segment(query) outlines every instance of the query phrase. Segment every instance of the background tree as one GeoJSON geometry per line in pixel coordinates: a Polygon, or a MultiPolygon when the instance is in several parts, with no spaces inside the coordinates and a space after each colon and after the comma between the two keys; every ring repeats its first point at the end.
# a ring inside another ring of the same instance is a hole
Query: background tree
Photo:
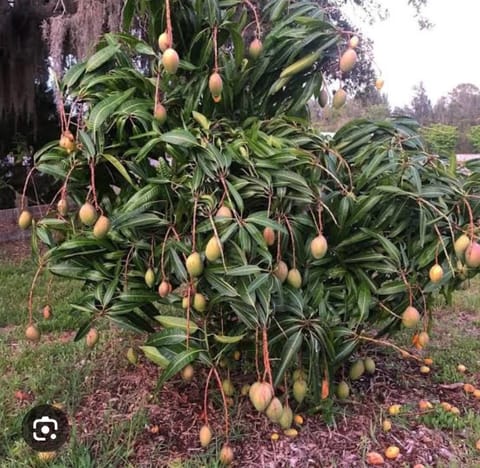
{"type": "Polygon", "coordinates": [[[469,130],[468,137],[473,147],[477,153],[480,153],[480,125],[476,125],[478,126],[471,126],[469,130]]]}

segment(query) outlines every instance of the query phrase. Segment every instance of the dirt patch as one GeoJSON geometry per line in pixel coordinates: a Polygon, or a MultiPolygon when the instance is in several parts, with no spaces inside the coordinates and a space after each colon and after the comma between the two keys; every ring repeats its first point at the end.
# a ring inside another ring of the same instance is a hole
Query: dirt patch
{"type": "Polygon", "coordinates": [[[20,263],[28,258],[31,254],[31,248],[30,239],[25,240],[4,242],[0,242],[0,262],[16,263],[20,263]]]}

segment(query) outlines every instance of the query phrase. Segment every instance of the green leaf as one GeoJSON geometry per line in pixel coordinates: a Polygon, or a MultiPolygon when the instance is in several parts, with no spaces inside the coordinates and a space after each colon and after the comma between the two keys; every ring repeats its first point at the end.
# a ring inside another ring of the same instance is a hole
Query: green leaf
{"type": "Polygon", "coordinates": [[[160,324],[166,328],[175,328],[180,329],[185,331],[189,331],[190,334],[194,334],[198,329],[198,327],[192,320],[188,321],[184,318],[180,317],[159,315],[154,317],[160,324]]]}
{"type": "Polygon", "coordinates": [[[181,129],[176,129],[169,132],[163,134],[160,136],[161,141],[175,145],[179,145],[186,148],[194,146],[198,146],[199,144],[197,140],[189,131],[181,129]]]}
{"type": "Polygon", "coordinates": [[[122,28],[124,31],[128,31],[131,29],[133,17],[134,17],[136,0],[125,0],[122,11],[122,28]]]}
{"type": "Polygon", "coordinates": [[[242,266],[231,268],[227,270],[227,274],[230,276],[242,276],[255,275],[260,274],[261,270],[258,266],[254,265],[246,265],[242,266]]]}
{"type": "Polygon", "coordinates": [[[63,83],[67,88],[71,88],[75,86],[84,73],[86,68],[86,62],[81,62],[71,66],[65,74],[63,78],[63,83]]]}
{"type": "Polygon", "coordinates": [[[358,289],[358,299],[357,301],[360,314],[359,322],[363,322],[367,320],[370,306],[371,298],[371,293],[369,288],[366,283],[361,283],[358,289]]]}
{"type": "Polygon", "coordinates": [[[235,336],[221,335],[213,334],[215,341],[216,341],[223,344],[234,344],[240,342],[245,336],[245,334],[235,336]]]}
{"type": "Polygon", "coordinates": [[[169,328],[161,331],[150,336],[146,344],[157,347],[168,346],[182,343],[186,341],[186,335],[185,331],[179,328],[169,328]]]}
{"type": "Polygon", "coordinates": [[[88,125],[94,134],[94,138],[96,141],[96,134],[100,129],[101,125],[105,122],[108,117],[110,117],[120,104],[126,100],[135,92],[135,88],[130,88],[129,90],[119,93],[115,93],[96,104],[91,111],[88,121],[88,125]]]}
{"type": "Polygon", "coordinates": [[[278,369],[276,369],[276,373],[274,381],[274,385],[277,386],[281,383],[284,374],[287,369],[291,364],[299,351],[302,344],[303,338],[302,332],[299,331],[289,337],[284,346],[278,369]]]}
{"type": "Polygon", "coordinates": [[[158,388],[161,388],[166,381],[179,372],[187,365],[194,361],[198,356],[202,350],[192,348],[184,351],[178,354],[174,360],[172,360],[162,373],[157,385],[158,388]]]}
{"type": "Polygon", "coordinates": [[[114,156],[109,154],[103,153],[102,156],[105,159],[117,169],[117,170],[124,178],[130,185],[134,186],[134,184],[130,176],[125,168],[121,162],[114,156]]]}
{"type": "Polygon", "coordinates": [[[90,57],[86,63],[86,72],[91,72],[95,70],[101,66],[113,57],[120,49],[120,45],[110,45],[101,49],[90,57]]]}
{"type": "Polygon", "coordinates": [[[144,355],[151,361],[159,366],[163,368],[166,368],[170,363],[170,362],[165,356],[161,354],[157,348],[153,346],[140,346],[139,348],[143,351],[144,355]]]}

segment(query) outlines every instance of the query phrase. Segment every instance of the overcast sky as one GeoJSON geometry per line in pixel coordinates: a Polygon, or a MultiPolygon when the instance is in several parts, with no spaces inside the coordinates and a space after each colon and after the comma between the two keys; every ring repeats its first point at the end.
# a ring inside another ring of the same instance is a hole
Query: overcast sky
{"type": "Polygon", "coordinates": [[[413,14],[413,9],[407,5],[407,0],[383,0],[390,12],[390,17],[384,21],[377,21],[373,26],[363,25],[363,30],[374,42],[375,60],[385,81],[383,91],[387,93],[392,107],[409,104],[413,95],[413,86],[422,80],[433,105],[439,97],[446,94],[459,83],[471,82],[480,88],[480,57],[478,53],[479,42],[480,0],[429,0],[429,5],[424,11],[429,20],[435,24],[431,30],[420,30],[413,14]]]}

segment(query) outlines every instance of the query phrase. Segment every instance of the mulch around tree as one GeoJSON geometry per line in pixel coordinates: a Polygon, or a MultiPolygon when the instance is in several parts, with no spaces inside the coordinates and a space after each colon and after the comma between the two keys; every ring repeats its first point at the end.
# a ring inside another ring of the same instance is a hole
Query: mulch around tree
{"type": "MultiPolygon", "coordinates": [[[[231,378],[236,387],[235,403],[230,407],[231,443],[235,453],[234,467],[355,467],[367,466],[364,461],[367,452],[372,450],[382,453],[390,445],[399,446],[401,455],[394,461],[386,461],[383,466],[412,466],[418,462],[428,466],[451,466],[450,461],[462,456],[451,443],[450,432],[431,429],[421,422],[418,400],[425,399],[434,402],[446,401],[460,408],[463,414],[467,407],[479,412],[480,402],[466,395],[459,385],[447,388],[432,382],[429,376],[420,374],[416,362],[378,353],[376,357],[377,370],[373,376],[365,376],[353,384],[352,396],[345,403],[335,403],[333,411],[335,423],[327,425],[321,413],[309,417],[293,401],[292,408],[304,417],[304,425],[296,427],[300,434],[294,439],[286,437],[279,428],[253,409],[248,398],[240,396],[240,387],[253,379],[242,373],[240,367],[231,371],[231,378]],[[386,414],[391,404],[407,405],[406,415],[399,420],[386,414]],[[392,419],[392,429],[389,433],[382,432],[382,417],[392,419]],[[275,443],[270,440],[272,432],[279,432],[280,438],[275,443]]],[[[95,440],[95,435],[122,421],[129,421],[139,411],[146,411],[148,422],[135,442],[135,449],[129,461],[135,467],[177,466],[173,462],[207,454],[205,467],[214,459],[215,442],[219,448],[224,440],[224,419],[219,392],[211,382],[209,396],[209,422],[215,435],[220,437],[206,449],[201,449],[197,434],[203,423],[203,396],[206,371],[199,369],[190,383],[176,377],[157,392],[156,387],[159,368],[142,358],[137,366],[130,365],[112,348],[111,352],[102,353],[97,370],[91,377],[95,390],[82,401],[75,418],[83,441],[95,440]]]]}

